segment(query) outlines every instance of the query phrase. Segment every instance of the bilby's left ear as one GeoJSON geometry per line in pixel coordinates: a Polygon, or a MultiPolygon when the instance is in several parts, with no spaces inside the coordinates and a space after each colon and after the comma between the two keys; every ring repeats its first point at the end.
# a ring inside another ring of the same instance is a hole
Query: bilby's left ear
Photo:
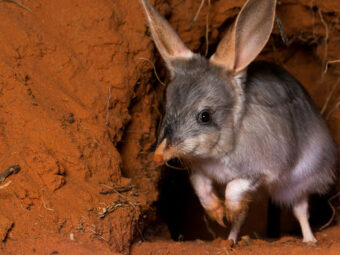
{"type": "Polygon", "coordinates": [[[223,67],[228,70],[237,73],[245,69],[257,56],[264,47],[270,37],[273,26],[275,15],[276,0],[248,0],[242,8],[236,19],[236,21],[218,46],[215,54],[211,57],[210,62],[223,67]]]}
{"type": "Polygon", "coordinates": [[[187,59],[192,58],[193,54],[185,45],[171,26],[160,14],[152,5],[148,0],[140,0],[147,17],[148,22],[154,41],[162,57],[166,63],[171,72],[172,70],[171,61],[178,59],[187,59]]]}

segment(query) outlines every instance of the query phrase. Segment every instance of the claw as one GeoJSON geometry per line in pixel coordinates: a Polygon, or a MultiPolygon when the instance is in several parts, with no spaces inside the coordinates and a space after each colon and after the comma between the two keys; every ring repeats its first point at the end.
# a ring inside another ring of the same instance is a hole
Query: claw
{"type": "Polygon", "coordinates": [[[219,205],[219,206],[213,209],[206,210],[210,218],[214,220],[220,225],[223,227],[226,227],[223,220],[224,218],[224,209],[222,205],[219,205]]]}
{"type": "Polygon", "coordinates": [[[305,239],[304,237],[303,242],[306,246],[315,247],[319,244],[318,243],[317,239],[313,236],[309,238],[307,240],[307,238],[305,239]]]}

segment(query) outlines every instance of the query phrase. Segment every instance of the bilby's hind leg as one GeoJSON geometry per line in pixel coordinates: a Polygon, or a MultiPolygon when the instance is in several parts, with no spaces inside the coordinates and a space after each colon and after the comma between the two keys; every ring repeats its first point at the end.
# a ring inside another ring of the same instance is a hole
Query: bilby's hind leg
{"type": "Polygon", "coordinates": [[[299,222],[302,232],[303,238],[303,242],[309,242],[316,243],[317,241],[312,232],[310,226],[308,219],[309,219],[308,206],[308,201],[306,197],[293,205],[293,212],[295,216],[299,222]]]}

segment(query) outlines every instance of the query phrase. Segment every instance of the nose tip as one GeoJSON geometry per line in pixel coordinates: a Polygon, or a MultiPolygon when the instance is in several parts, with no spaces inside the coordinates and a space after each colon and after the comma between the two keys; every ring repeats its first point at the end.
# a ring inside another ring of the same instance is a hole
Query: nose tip
{"type": "Polygon", "coordinates": [[[159,155],[155,154],[153,160],[155,164],[156,162],[156,165],[163,165],[164,163],[164,159],[162,155],[159,155]]]}
{"type": "Polygon", "coordinates": [[[153,161],[157,164],[160,165],[164,164],[164,152],[166,145],[167,141],[165,138],[158,146],[156,149],[154,156],[154,157],[153,161]]]}

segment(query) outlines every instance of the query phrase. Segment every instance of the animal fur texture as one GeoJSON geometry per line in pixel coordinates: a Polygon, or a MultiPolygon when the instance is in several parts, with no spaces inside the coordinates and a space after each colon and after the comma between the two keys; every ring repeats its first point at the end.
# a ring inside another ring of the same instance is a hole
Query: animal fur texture
{"type": "Polygon", "coordinates": [[[186,47],[164,18],[163,19],[147,0],[140,0],[145,11],[154,40],[171,74],[171,80],[166,89],[166,109],[159,137],[159,145],[155,154],[155,160],[162,162],[178,156],[191,170],[191,181],[202,205],[210,217],[224,227],[224,216],[233,224],[229,237],[236,242],[238,233],[246,214],[251,195],[259,186],[264,185],[273,199],[279,204],[291,207],[301,226],[304,242],[316,242],[308,222],[308,196],[313,193],[324,194],[335,180],[336,171],[337,150],[324,121],[308,94],[298,81],[282,68],[274,64],[263,62],[252,62],[267,42],[272,29],[275,12],[276,1],[268,0],[248,0],[242,9],[233,26],[221,42],[212,58],[208,59],[193,53],[186,47]],[[225,184],[225,201],[220,201],[214,190],[214,183],[225,184]]]}

